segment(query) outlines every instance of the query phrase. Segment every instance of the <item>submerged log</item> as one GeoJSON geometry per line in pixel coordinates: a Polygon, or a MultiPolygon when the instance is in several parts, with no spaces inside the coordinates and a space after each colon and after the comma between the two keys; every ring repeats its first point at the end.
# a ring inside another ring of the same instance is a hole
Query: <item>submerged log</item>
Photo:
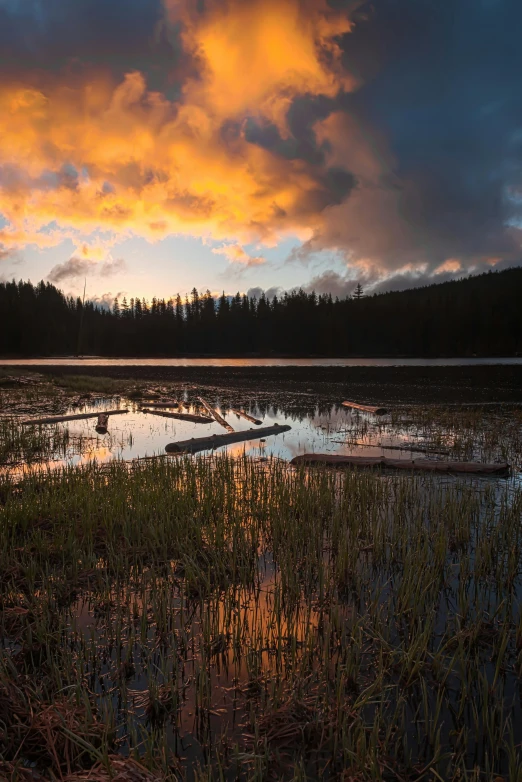
{"type": "MultiPolygon", "coordinates": [[[[450,449],[442,449],[435,447],[431,448],[427,446],[417,445],[381,445],[377,446],[385,450],[405,451],[413,453],[419,453],[441,455],[450,455],[450,449]]],[[[371,445],[368,447],[375,447],[371,445]]]]}
{"type": "Polygon", "coordinates": [[[239,410],[231,408],[230,411],[239,417],[242,417],[250,422],[255,424],[256,425],[262,425],[263,422],[246,413],[244,410],[239,410]]]}
{"type": "Polygon", "coordinates": [[[168,412],[167,411],[144,408],[140,411],[143,413],[149,414],[181,420],[188,421],[195,423],[209,424],[214,422],[213,418],[202,416],[189,414],[168,412]]]}
{"type": "Polygon", "coordinates": [[[295,465],[329,465],[339,467],[374,468],[382,467],[403,470],[415,470],[445,473],[458,473],[496,475],[508,474],[510,467],[508,463],[486,463],[472,462],[438,461],[425,459],[409,460],[390,459],[385,457],[348,456],[324,454],[304,454],[293,458],[290,464],[295,465]]]}
{"type": "Polygon", "coordinates": [[[201,438],[193,438],[189,440],[175,442],[167,445],[165,449],[167,453],[195,453],[199,451],[214,449],[223,445],[263,438],[272,435],[276,435],[291,429],[288,425],[276,425],[259,429],[219,435],[213,435],[201,438]]]}
{"type": "MultiPolygon", "coordinates": [[[[33,425],[50,424],[76,420],[80,420],[99,417],[100,413],[83,413],[81,414],[77,414],[62,416],[56,416],[38,419],[26,420],[21,422],[22,425],[33,425]]],[[[130,411],[127,409],[118,409],[114,410],[104,411],[104,415],[112,415],[125,414],[130,411]]]]}
{"type": "Polygon", "coordinates": [[[349,401],[343,401],[342,404],[343,406],[354,409],[359,410],[377,415],[384,415],[388,412],[386,408],[375,406],[364,405],[349,401]]]}
{"type": "Polygon", "coordinates": [[[218,413],[216,409],[212,408],[204,398],[198,397],[199,401],[211,416],[222,426],[229,432],[232,433],[235,431],[231,425],[227,423],[225,419],[218,413]]]}
{"type": "Polygon", "coordinates": [[[98,419],[97,426],[95,427],[97,434],[105,434],[107,433],[109,417],[106,413],[102,413],[98,415],[98,419]]]}
{"type": "Polygon", "coordinates": [[[145,403],[147,407],[162,408],[178,408],[179,404],[177,401],[163,402],[164,401],[158,402],[149,401],[145,403]]]}

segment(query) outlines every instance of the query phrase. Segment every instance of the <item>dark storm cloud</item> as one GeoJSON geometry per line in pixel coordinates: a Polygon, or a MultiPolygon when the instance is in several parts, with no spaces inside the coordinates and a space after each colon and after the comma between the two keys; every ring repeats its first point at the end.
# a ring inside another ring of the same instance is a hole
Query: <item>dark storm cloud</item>
{"type": "MultiPolygon", "coordinates": [[[[314,292],[318,294],[330,294],[341,299],[351,296],[359,282],[363,287],[364,292],[368,295],[393,291],[400,291],[461,279],[473,275],[482,274],[491,270],[491,266],[486,263],[474,265],[471,269],[462,268],[437,272],[423,271],[414,271],[393,273],[384,278],[380,277],[377,270],[365,275],[353,276],[333,270],[327,270],[313,277],[303,288],[306,292],[314,292]]],[[[505,269],[522,266],[521,260],[499,262],[493,269],[500,272],[505,269]]]]}
{"type": "Polygon", "coordinates": [[[156,73],[162,61],[172,58],[176,51],[167,38],[163,22],[163,4],[160,0],[4,0],[0,4],[0,70],[18,74],[33,70],[59,70],[69,63],[86,63],[108,69],[117,75],[139,68],[150,73],[152,81],[156,75],[162,83],[164,74],[156,73]]]}
{"type": "MultiPolygon", "coordinates": [[[[389,277],[379,281],[368,288],[368,293],[377,293],[393,291],[398,291],[421,287],[435,283],[439,283],[461,279],[470,275],[483,274],[492,270],[490,265],[486,264],[478,264],[470,269],[463,269],[452,271],[442,271],[434,274],[420,272],[418,273],[410,272],[394,274],[389,277]]],[[[518,266],[522,266],[522,260],[509,261],[500,262],[494,267],[493,271],[500,271],[518,266]]]]}
{"type": "MultiPolygon", "coordinates": [[[[458,271],[447,271],[436,274],[418,273],[403,273],[393,274],[389,277],[379,280],[369,278],[354,279],[345,274],[332,270],[328,270],[314,277],[303,288],[306,292],[320,294],[330,294],[335,298],[341,299],[352,296],[359,282],[360,282],[366,295],[417,288],[436,283],[440,283],[459,279],[470,275],[467,271],[462,269],[458,271]]],[[[488,271],[488,268],[481,267],[480,272],[488,271]]]]}
{"type": "Polygon", "coordinates": [[[323,162],[323,157],[320,151],[313,145],[303,145],[298,137],[290,136],[286,138],[282,138],[278,129],[273,123],[261,123],[258,119],[248,118],[245,124],[244,132],[244,136],[247,142],[260,146],[267,150],[288,160],[305,159],[311,163],[319,163],[323,162]]]}
{"type": "Polygon", "coordinates": [[[428,0],[381,0],[361,4],[354,14],[355,28],[341,39],[345,67],[362,81],[360,89],[353,93],[340,92],[337,98],[304,95],[293,98],[287,114],[288,133],[283,136],[276,125],[249,117],[244,127],[246,140],[288,160],[303,160],[312,167],[319,186],[307,193],[301,204],[301,213],[325,213],[325,222],[300,254],[336,247],[345,253],[348,263],[362,263],[386,273],[407,266],[422,267],[427,278],[449,259],[458,259],[466,269],[498,258],[513,261],[520,256],[522,214],[522,101],[520,94],[522,55],[518,32],[522,29],[522,3],[514,0],[462,0],[438,4],[428,0]],[[343,161],[336,155],[335,175],[327,171],[328,154],[343,137],[318,138],[316,125],[338,112],[363,129],[365,139],[376,129],[381,141],[367,144],[375,164],[381,167],[378,176],[369,177],[363,163],[359,177],[357,157],[343,161]]]}
{"type": "Polygon", "coordinates": [[[520,94],[522,51],[518,34],[522,26],[522,3],[514,0],[464,0],[434,4],[431,0],[379,0],[360,9],[362,20],[344,40],[344,62],[367,81],[355,95],[344,96],[341,102],[346,111],[376,128],[385,138],[392,164],[386,164],[393,174],[393,188],[380,182],[382,193],[361,194],[361,207],[356,213],[358,226],[350,209],[339,208],[311,245],[313,249],[334,244],[345,248],[353,260],[365,259],[389,270],[408,264],[427,263],[432,270],[451,257],[468,263],[488,257],[515,258],[520,255],[520,234],[515,230],[522,222],[522,201],[509,195],[520,189],[522,178],[522,101],[520,94]]]}
{"type": "Polygon", "coordinates": [[[324,164],[326,143],[318,143],[314,130],[314,124],[325,118],[338,108],[338,101],[320,96],[297,96],[291,103],[288,110],[287,119],[289,135],[283,139],[279,130],[274,124],[261,122],[259,118],[248,118],[244,130],[246,140],[262,147],[290,160],[299,158],[315,165],[324,164]]]}

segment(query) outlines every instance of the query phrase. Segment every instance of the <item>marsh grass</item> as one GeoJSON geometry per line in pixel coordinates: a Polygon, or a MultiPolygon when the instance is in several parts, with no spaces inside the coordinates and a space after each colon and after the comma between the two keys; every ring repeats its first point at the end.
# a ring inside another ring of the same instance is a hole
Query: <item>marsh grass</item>
{"type": "Polygon", "coordinates": [[[136,385],[136,382],[126,379],[121,379],[83,375],[60,375],[51,377],[49,380],[55,386],[68,392],[80,394],[83,393],[114,394],[119,394],[128,391],[132,392],[136,385]]]}
{"type": "Polygon", "coordinates": [[[520,471],[522,467],[522,408],[518,405],[493,408],[484,408],[479,405],[467,406],[417,406],[405,409],[397,408],[390,417],[390,427],[402,429],[419,442],[427,442],[436,447],[447,447],[452,458],[483,461],[507,461],[520,471]]]}
{"type": "Polygon", "coordinates": [[[114,753],[130,757],[162,778],[214,779],[467,780],[522,779],[521,738],[522,613],[520,609],[522,488],[516,480],[482,481],[293,470],[279,460],[220,457],[149,460],[132,464],[118,462],[30,474],[21,480],[0,477],[0,756],[11,769],[30,763],[49,779],[59,779],[92,767],[107,779],[114,753]]]}
{"type": "Polygon", "coordinates": [[[13,417],[0,418],[0,467],[12,467],[24,464],[30,465],[62,456],[67,453],[70,442],[70,437],[67,429],[55,427],[21,427],[18,419],[13,417]]]}

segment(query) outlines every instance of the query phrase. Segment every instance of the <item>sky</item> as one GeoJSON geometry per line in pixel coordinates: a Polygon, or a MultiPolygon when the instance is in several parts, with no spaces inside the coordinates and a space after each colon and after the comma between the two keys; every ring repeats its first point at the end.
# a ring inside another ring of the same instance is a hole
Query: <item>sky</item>
{"type": "Polygon", "coordinates": [[[45,280],[76,296],[86,284],[89,298],[109,302],[116,296],[167,297],[193,289],[257,294],[297,288],[345,296],[360,282],[367,291],[394,290],[522,264],[522,50],[519,39],[522,20],[521,0],[148,0],[0,0],[0,279],[45,280]]]}

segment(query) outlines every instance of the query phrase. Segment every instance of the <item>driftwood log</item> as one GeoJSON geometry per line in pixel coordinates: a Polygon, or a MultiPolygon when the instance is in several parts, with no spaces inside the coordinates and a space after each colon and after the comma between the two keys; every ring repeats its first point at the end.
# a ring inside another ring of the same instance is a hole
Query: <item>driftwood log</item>
{"type": "Polygon", "coordinates": [[[205,437],[176,442],[168,444],[165,449],[167,453],[195,453],[199,451],[214,449],[221,446],[229,444],[263,438],[272,435],[276,435],[291,429],[288,425],[276,425],[255,430],[250,430],[219,435],[213,435],[205,437]]]}
{"type": "Polygon", "coordinates": [[[102,413],[98,415],[98,421],[96,427],[96,432],[99,434],[105,434],[107,433],[109,417],[106,413],[102,413]]]}
{"type": "Polygon", "coordinates": [[[243,410],[239,410],[231,408],[230,411],[239,417],[243,417],[246,420],[257,425],[262,425],[262,421],[248,414],[243,410]]]}
{"type": "Polygon", "coordinates": [[[210,417],[180,413],[169,412],[160,410],[144,408],[140,411],[143,413],[149,414],[181,420],[188,421],[195,423],[209,424],[214,422],[214,419],[210,417]]]}
{"type": "Polygon", "coordinates": [[[211,416],[222,426],[229,432],[232,433],[236,430],[229,424],[226,421],[217,411],[216,409],[212,408],[204,398],[198,397],[199,401],[211,416]]]}
{"type": "MultiPolygon", "coordinates": [[[[64,416],[56,416],[38,419],[26,420],[21,422],[22,425],[30,425],[51,424],[75,420],[80,420],[99,417],[100,413],[83,413],[81,414],[76,414],[64,416]]],[[[119,409],[115,410],[104,411],[104,415],[110,416],[111,415],[125,414],[130,411],[127,409],[119,409]]]]}
{"type": "Polygon", "coordinates": [[[425,459],[409,460],[390,459],[385,457],[373,457],[320,454],[303,454],[292,459],[291,465],[328,465],[337,467],[374,468],[382,467],[403,470],[414,470],[444,473],[458,473],[496,475],[506,475],[511,467],[506,463],[486,463],[472,462],[438,461],[425,459]]]}
{"type": "Polygon", "coordinates": [[[388,412],[386,408],[381,407],[377,406],[364,405],[349,401],[343,401],[342,405],[346,407],[370,413],[377,415],[384,415],[388,412]]]}

